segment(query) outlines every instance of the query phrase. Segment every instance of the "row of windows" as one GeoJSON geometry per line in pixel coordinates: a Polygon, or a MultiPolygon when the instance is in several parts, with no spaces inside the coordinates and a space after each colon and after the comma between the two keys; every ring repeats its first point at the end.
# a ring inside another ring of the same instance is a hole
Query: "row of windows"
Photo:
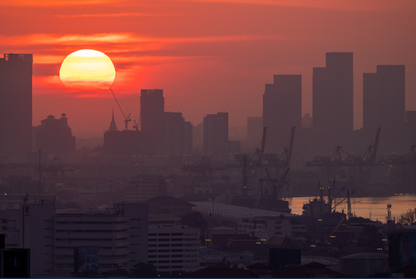
{"type": "Polygon", "coordinates": [[[88,239],[80,238],[55,238],[55,241],[128,241],[128,238],[86,238],[88,239]]]}
{"type": "Polygon", "coordinates": [[[182,239],[184,238],[180,238],[168,239],[170,238],[162,239],[157,239],[151,238],[153,239],[148,239],[148,241],[153,242],[158,241],[162,242],[169,241],[197,241],[197,239],[195,238],[188,238],[182,239]]]}
{"type": "MultiPolygon", "coordinates": [[[[128,248],[127,246],[111,247],[104,247],[98,246],[98,249],[101,250],[101,249],[108,250],[122,249],[126,249],[128,248]]],[[[72,250],[76,247],[70,246],[55,246],[55,249],[59,249],[61,250],[65,249],[70,250],[72,250]]]]}
{"type": "Polygon", "coordinates": [[[55,230],[55,232],[60,233],[113,233],[128,232],[128,230],[126,229],[121,229],[117,230],[55,230]]]}
{"type": "Polygon", "coordinates": [[[184,247],[189,247],[198,246],[195,244],[157,244],[159,245],[155,244],[149,244],[148,247],[181,247],[186,246],[184,247]]]}
{"type": "Polygon", "coordinates": [[[122,224],[128,224],[128,221],[115,221],[111,222],[89,221],[82,222],[84,221],[56,221],[55,224],[67,225],[70,224],[83,224],[92,225],[103,224],[107,225],[122,224]]]}

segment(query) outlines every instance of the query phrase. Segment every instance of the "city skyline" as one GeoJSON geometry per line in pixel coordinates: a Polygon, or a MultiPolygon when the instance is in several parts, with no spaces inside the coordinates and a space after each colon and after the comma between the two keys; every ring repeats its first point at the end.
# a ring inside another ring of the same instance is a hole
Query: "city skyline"
{"type": "MultiPolygon", "coordinates": [[[[354,129],[362,128],[362,101],[363,73],[376,72],[376,65],[406,65],[406,110],[416,110],[416,82],[409,78],[416,74],[414,48],[416,40],[407,35],[416,24],[411,12],[415,4],[409,1],[377,1],[376,9],[372,0],[361,3],[346,1],[339,2],[323,1],[318,3],[278,1],[159,1],[157,8],[154,4],[125,1],[121,4],[112,1],[72,2],[58,1],[49,6],[42,2],[15,2],[7,1],[2,3],[1,17],[6,27],[1,33],[0,53],[33,53],[33,126],[37,126],[47,115],[67,114],[75,136],[83,138],[102,135],[111,120],[112,107],[117,107],[110,92],[99,92],[101,98],[86,94],[74,94],[65,90],[59,79],[59,67],[64,58],[72,52],[87,48],[103,51],[113,60],[117,73],[115,82],[112,87],[122,106],[129,110],[134,118],[139,112],[140,90],[144,88],[163,88],[167,104],[166,111],[181,111],[186,119],[195,125],[201,123],[204,115],[224,111],[229,112],[231,126],[244,126],[248,117],[261,116],[264,85],[272,82],[272,75],[302,75],[302,114],[312,113],[312,67],[324,67],[325,52],[354,52],[354,129]],[[18,25],[9,24],[18,21],[18,25]],[[82,5],[81,13],[78,5],[82,5]]],[[[123,127],[121,111],[115,108],[115,119],[118,127],[123,127]]]]}

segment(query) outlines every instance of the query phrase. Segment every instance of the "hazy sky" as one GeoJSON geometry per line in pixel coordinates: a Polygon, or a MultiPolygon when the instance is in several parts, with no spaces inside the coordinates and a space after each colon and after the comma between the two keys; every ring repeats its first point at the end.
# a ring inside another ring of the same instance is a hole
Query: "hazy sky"
{"type": "Polygon", "coordinates": [[[110,91],[85,92],[68,92],[61,83],[59,77],[60,64],[67,55],[80,49],[94,49],[106,53],[114,62],[117,73],[116,79],[112,87],[122,106],[138,119],[140,89],[159,88],[164,90],[166,111],[181,111],[186,119],[194,124],[200,123],[205,114],[229,111],[230,126],[246,126],[246,116],[260,116],[262,112],[262,97],[265,83],[273,83],[273,74],[302,74],[303,113],[312,113],[312,68],[325,66],[325,51],[354,52],[354,128],[362,127],[362,73],[376,72],[376,65],[395,64],[406,64],[406,110],[416,110],[416,16],[416,1],[412,0],[233,0],[181,0],[127,0],[123,1],[85,0],[1,0],[0,5],[0,53],[34,53],[33,102],[33,125],[37,126],[49,114],[57,116],[64,112],[76,137],[102,136],[103,131],[109,128],[112,107],[115,107],[117,125],[119,129],[123,127],[123,120],[110,91]]]}

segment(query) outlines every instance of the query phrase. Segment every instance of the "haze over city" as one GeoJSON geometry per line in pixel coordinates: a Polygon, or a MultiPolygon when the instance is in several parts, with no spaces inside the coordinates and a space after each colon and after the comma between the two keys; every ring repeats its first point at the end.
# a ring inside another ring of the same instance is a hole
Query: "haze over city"
{"type": "Polygon", "coordinates": [[[416,37],[416,1],[410,0],[113,0],[2,0],[0,7],[0,277],[88,278],[320,278],[416,278],[416,37]]]}
{"type": "MultiPolygon", "coordinates": [[[[312,113],[312,68],[324,66],[325,52],[354,52],[354,129],[362,128],[362,73],[375,72],[377,65],[406,65],[406,110],[416,110],[416,81],[410,77],[416,75],[415,39],[413,35],[416,24],[413,12],[416,4],[411,1],[209,1],[2,1],[0,14],[2,23],[0,53],[33,53],[33,126],[46,117],[45,112],[56,116],[64,112],[68,115],[75,136],[83,138],[102,135],[110,120],[112,107],[116,106],[110,91],[102,90],[94,93],[68,92],[59,80],[59,68],[64,58],[72,52],[86,48],[101,51],[108,55],[115,64],[117,75],[112,87],[123,106],[131,112],[133,118],[139,114],[139,102],[140,88],[163,88],[167,110],[183,112],[184,117],[195,125],[201,123],[205,114],[228,111],[230,115],[230,126],[245,127],[247,116],[261,116],[261,97],[264,92],[264,84],[271,83],[273,74],[302,74],[302,113],[312,113]]],[[[120,111],[115,109],[116,124],[122,125],[123,118],[120,111]]]]}

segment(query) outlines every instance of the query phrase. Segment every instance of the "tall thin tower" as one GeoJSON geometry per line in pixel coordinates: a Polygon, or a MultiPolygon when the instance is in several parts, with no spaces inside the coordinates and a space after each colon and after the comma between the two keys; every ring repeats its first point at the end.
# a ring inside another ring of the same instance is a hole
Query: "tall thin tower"
{"type": "Polygon", "coordinates": [[[21,162],[26,161],[31,150],[32,140],[32,70],[33,58],[32,54],[11,54],[4,54],[4,58],[0,58],[0,159],[8,161],[16,161],[21,162]]]}

